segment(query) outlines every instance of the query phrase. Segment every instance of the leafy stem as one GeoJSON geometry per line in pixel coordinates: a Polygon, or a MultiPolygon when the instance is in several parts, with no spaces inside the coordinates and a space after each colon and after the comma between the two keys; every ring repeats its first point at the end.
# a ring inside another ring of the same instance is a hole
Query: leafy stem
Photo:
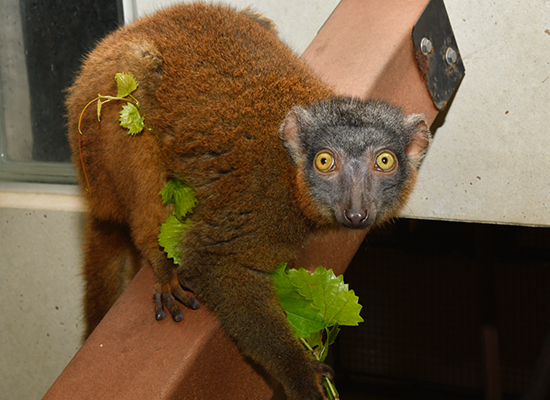
{"type": "MultiPolygon", "coordinates": [[[[295,335],[316,360],[323,362],[327,355],[329,346],[334,342],[340,330],[339,325],[356,325],[364,320],[360,316],[361,306],[353,290],[349,290],[348,285],[344,283],[342,276],[336,277],[332,271],[319,266],[313,273],[303,269],[294,270],[282,265],[273,275],[277,294],[288,320],[295,335]]],[[[330,399],[335,400],[340,399],[337,390],[328,378],[323,378],[323,384],[330,399]]]]}
{"type": "Polygon", "coordinates": [[[323,384],[328,393],[331,400],[338,400],[340,399],[339,394],[331,380],[327,378],[323,378],[323,384]]]}
{"type": "Polygon", "coordinates": [[[316,359],[320,361],[318,355],[317,357],[317,352],[310,346],[306,339],[302,338],[299,338],[302,343],[306,348],[316,359]]]}
{"type": "Polygon", "coordinates": [[[97,101],[97,115],[98,121],[101,121],[101,114],[102,106],[107,103],[113,101],[126,101],[127,103],[119,113],[120,115],[119,121],[121,126],[128,129],[128,134],[133,135],[142,132],[145,127],[144,121],[148,123],[146,128],[149,132],[154,133],[152,126],[150,122],[142,111],[139,102],[131,93],[137,89],[138,83],[132,74],[128,73],[117,73],[114,78],[117,84],[117,96],[111,96],[98,94],[98,96],[86,104],[79,116],[78,125],[79,139],[78,144],[81,163],[84,177],[85,177],[87,186],[86,190],[90,192],[90,183],[86,171],[83,158],[81,136],[83,133],[81,127],[83,116],[85,112],[91,104],[97,101]]]}

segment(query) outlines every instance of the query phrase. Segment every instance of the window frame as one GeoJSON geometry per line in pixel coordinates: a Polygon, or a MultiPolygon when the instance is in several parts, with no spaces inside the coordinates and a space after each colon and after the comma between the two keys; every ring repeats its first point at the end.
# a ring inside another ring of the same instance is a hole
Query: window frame
{"type": "MultiPolygon", "coordinates": [[[[0,80],[0,182],[14,182],[58,184],[77,184],[77,178],[75,169],[71,161],[63,162],[29,161],[20,161],[10,160],[8,156],[8,133],[5,125],[6,121],[3,103],[6,100],[4,96],[5,92],[1,85],[0,80]]],[[[134,18],[136,7],[135,0],[118,0],[119,16],[120,20],[126,24],[134,18]]]]}

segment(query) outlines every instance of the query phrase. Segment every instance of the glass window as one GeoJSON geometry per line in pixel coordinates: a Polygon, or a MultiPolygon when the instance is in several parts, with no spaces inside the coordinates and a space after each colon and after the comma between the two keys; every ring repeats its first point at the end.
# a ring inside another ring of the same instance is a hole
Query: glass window
{"type": "Polygon", "coordinates": [[[67,139],[64,100],[64,91],[72,82],[83,58],[102,37],[122,24],[122,0],[0,0],[0,100],[0,178],[12,180],[52,182],[75,182],[75,175],[70,163],[70,150],[67,139]]]}

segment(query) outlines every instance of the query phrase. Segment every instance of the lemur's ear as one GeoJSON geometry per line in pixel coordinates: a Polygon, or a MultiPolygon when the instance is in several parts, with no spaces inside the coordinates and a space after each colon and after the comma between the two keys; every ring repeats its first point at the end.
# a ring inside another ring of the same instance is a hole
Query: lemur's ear
{"type": "Polygon", "coordinates": [[[309,112],[305,109],[299,106],[296,106],[288,113],[279,130],[280,136],[296,165],[302,165],[305,161],[305,153],[303,148],[302,135],[304,125],[305,125],[310,118],[309,112]]]}
{"type": "Polygon", "coordinates": [[[431,141],[432,137],[428,124],[423,114],[411,114],[405,118],[405,124],[410,135],[411,140],[409,145],[407,148],[407,154],[412,158],[419,158],[419,160],[423,157],[426,150],[431,141]]]}

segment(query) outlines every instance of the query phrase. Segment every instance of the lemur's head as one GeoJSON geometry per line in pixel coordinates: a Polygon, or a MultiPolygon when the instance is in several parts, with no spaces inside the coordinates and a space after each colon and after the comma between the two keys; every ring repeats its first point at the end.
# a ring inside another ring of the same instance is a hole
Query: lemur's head
{"type": "Polygon", "coordinates": [[[431,139],[431,134],[423,116],[416,114],[406,116],[396,107],[380,101],[365,101],[344,97],[338,97],[322,101],[308,108],[296,107],[290,111],[280,129],[281,136],[298,170],[298,184],[307,187],[312,202],[323,216],[351,228],[364,228],[396,216],[406,200],[415,182],[417,168],[431,139]]]}

